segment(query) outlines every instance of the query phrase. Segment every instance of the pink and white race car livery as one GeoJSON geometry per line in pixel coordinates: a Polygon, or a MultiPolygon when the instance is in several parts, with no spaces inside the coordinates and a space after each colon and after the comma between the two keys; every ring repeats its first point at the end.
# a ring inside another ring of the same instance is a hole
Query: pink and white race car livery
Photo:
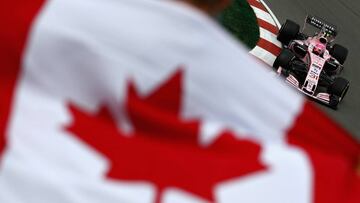
{"type": "Polygon", "coordinates": [[[335,109],[345,96],[349,88],[349,81],[339,76],[344,67],[343,65],[346,59],[348,52],[346,48],[338,44],[333,43],[337,33],[337,28],[333,25],[316,16],[307,16],[304,27],[301,32],[298,24],[288,19],[282,26],[278,34],[277,38],[284,46],[281,52],[277,57],[273,65],[276,71],[281,75],[285,77],[287,82],[308,96],[335,109]],[[320,30],[311,36],[304,33],[306,23],[320,30]]]}

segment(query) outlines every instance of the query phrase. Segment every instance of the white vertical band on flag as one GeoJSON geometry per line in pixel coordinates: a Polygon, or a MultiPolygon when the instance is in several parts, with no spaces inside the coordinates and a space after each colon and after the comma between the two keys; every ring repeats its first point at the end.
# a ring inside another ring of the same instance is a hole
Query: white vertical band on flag
{"type": "Polygon", "coordinates": [[[308,203],[312,202],[313,186],[313,172],[311,168],[311,164],[304,151],[299,148],[286,146],[281,144],[264,144],[264,152],[262,155],[263,162],[271,166],[271,173],[260,173],[249,176],[245,178],[236,179],[227,183],[220,185],[217,189],[217,194],[220,201],[218,202],[234,202],[234,199],[239,200],[236,202],[266,203],[264,202],[275,203],[308,203]],[[293,184],[290,188],[288,184],[298,178],[302,181],[295,184],[293,184]],[[257,190],[260,188],[268,188],[268,190],[257,190]],[[294,173],[298,174],[299,177],[294,177],[294,173]]]}

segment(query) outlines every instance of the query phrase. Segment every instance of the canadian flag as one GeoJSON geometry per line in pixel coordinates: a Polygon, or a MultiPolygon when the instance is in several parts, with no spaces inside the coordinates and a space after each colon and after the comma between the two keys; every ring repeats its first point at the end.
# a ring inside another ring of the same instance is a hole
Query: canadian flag
{"type": "Polygon", "coordinates": [[[359,145],[340,127],[311,104],[268,72],[262,65],[253,60],[239,44],[208,17],[193,8],[176,1],[134,0],[54,0],[50,1],[38,0],[29,1],[11,0],[0,4],[0,203],[58,203],[149,202],[164,203],[235,202],[258,203],[264,202],[285,203],[360,203],[359,145]]]}

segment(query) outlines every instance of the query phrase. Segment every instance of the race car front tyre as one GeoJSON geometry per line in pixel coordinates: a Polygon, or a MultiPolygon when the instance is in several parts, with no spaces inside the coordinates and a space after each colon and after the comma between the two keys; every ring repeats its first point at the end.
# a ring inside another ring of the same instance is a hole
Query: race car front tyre
{"type": "Polygon", "coordinates": [[[283,75],[287,76],[290,68],[290,64],[291,62],[295,57],[294,53],[290,52],[292,51],[288,49],[282,49],[281,53],[278,55],[273,64],[275,71],[277,71],[280,66],[281,66],[283,75]]]}
{"type": "Polygon", "coordinates": [[[349,88],[350,83],[349,82],[349,81],[341,77],[337,77],[339,78],[335,78],[333,83],[330,86],[328,90],[328,91],[331,95],[335,95],[335,96],[339,97],[339,101],[341,101],[345,96],[349,88]]]}
{"type": "Polygon", "coordinates": [[[282,25],[277,37],[278,40],[285,45],[288,45],[290,41],[296,38],[299,33],[300,29],[300,26],[296,23],[290,20],[286,20],[286,22],[282,25]]]}
{"type": "Polygon", "coordinates": [[[343,65],[347,57],[348,53],[348,49],[338,44],[334,44],[330,50],[330,55],[336,59],[336,60],[340,62],[339,63],[343,65]]]}

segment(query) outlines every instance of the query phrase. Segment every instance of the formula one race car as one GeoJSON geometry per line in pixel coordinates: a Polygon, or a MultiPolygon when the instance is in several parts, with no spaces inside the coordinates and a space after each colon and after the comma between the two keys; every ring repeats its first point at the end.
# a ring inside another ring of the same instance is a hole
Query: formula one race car
{"type": "Polygon", "coordinates": [[[287,82],[308,96],[335,109],[345,96],[349,88],[349,81],[343,78],[338,76],[345,66],[343,66],[348,54],[348,50],[344,47],[333,42],[338,32],[336,26],[333,25],[316,16],[307,16],[302,31],[300,31],[300,25],[288,19],[282,26],[278,34],[277,38],[283,45],[283,49],[274,62],[273,66],[278,73],[285,77],[287,82]],[[318,31],[311,35],[305,34],[306,23],[312,25],[318,31]]]}

